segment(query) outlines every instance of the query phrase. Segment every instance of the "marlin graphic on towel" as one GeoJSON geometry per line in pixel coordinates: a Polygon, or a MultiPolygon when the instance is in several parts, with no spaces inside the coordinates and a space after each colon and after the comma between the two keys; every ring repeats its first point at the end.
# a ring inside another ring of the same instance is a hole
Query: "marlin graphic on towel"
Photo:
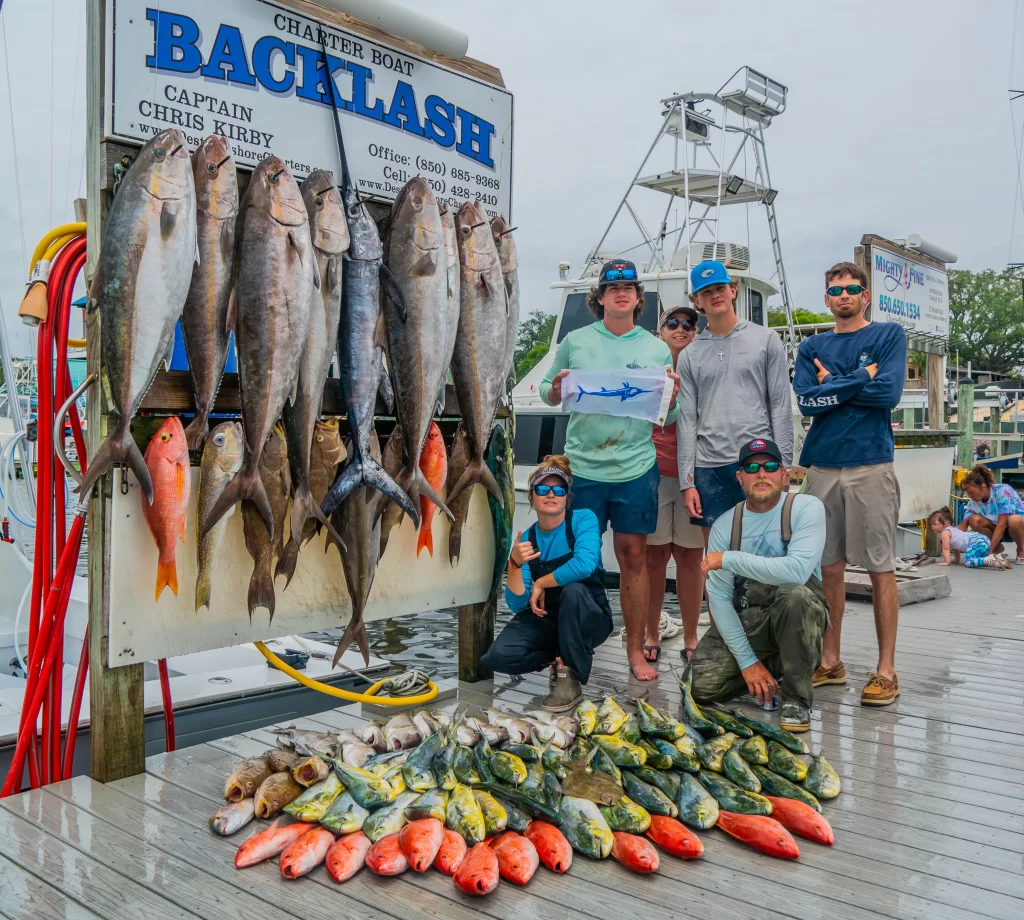
{"type": "Polygon", "coordinates": [[[654,390],[642,389],[632,385],[624,381],[621,388],[612,389],[602,386],[600,391],[588,391],[580,388],[578,392],[576,401],[579,402],[583,395],[614,398],[618,397],[621,402],[634,398],[644,393],[650,393],[654,390]]]}

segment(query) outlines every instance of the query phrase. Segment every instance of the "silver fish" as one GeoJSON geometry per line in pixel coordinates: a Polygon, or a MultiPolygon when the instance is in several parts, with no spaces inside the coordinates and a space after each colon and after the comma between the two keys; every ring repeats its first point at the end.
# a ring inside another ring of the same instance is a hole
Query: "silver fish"
{"type": "Polygon", "coordinates": [[[414,747],[419,744],[422,739],[409,713],[399,713],[386,723],[384,727],[384,733],[389,751],[398,751],[414,747]]]}
{"type": "MultiPolygon", "coordinates": [[[[207,438],[204,445],[200,467],[197,519],[215,503],[224,488],[241,467],[244,454],[244,435],[238,422],[229,421],[217,425],[207,438]]],[[[226,526],[226,518],[222,518],[205,536],[197,538],[197,554],[198,570],[195,593],[195,608],[197,613],[205,606],[209,606],[214,569],[214,559],[226,526]]]]}
{"type": "Polygon", "coordinates": [[[429,712],[421,711],[414,714],[413,719],[414,724],[423,739],[427,738],[438,731],[443,727],[429,712]]]}
{"type": "Polygon", "coordinates": [[[235,833],[250,822],[255,817],[255,802],[253,797],[248,797],[236,802],[230,803],[217,810],[209,819],[209,825],[212,831],[222,836],[228,836],[235,833]]]}
{"type": "Polygon", "coordinates": [[[295,750],[302,754],[309,755],[315,754],[330,759],[338,759],[341,754],[341,743],[336,735],[324,732],[302,730],[292,726],[283,728],[272,727],[265,730],[270,733],[278,736],[278,745],[283,748],[295,750]]]}
{"type": "Polygon", "coordinates": [[[481,736],[479,732],[464,723],[457,725],[456,734],[456,740],[458,744],[467,747],[474,747],[480,740],[481,736]]]}
{"type": "Polygon", "coordinates": [[[505,371],[509,393],[515,381],[514,372],[514,357],[516,345],[520,305],[517,250],[512,235],[512,231],[504,217],[499,215],[491,220],[490,226],[498,254],[501,270],[508,301],[508,313],[506,319],[505,360],[505,371]]]}
{"type": "Polygon", "coordinates": [[[386,749],[386,743],[383,731],[383,723],[372,721],[359,728],[358,736],[360,740],[374,748],[375,751],[382,752],[386,749]]]}
{"type": "MultiPolygon", "coordinates": [[[[448,290],[448,310],[444,320],[446,337],[446,353],[448,357],[449,367],[457,333],[461,307],[460,298],[460,271],[458,245],[454,214],[447,204],[439,201],[439,205],[444,243],[448,290]]],[[[438,398],[443,407],[444,392],[443,386],[438,398]]],[[[446,380],[450,379],[446,373],[446,380]]]]}
{"type": "Polygon", "coordinates": [[[102,369],[104,390],[115,412],[114,426],[90,462],[79,492],[85,498],[98,479],[116,463],[126,463],[134,472],[149,504],[153,504],[153,483],[142,454],[131,435],[130,424],[163,361],[168,360],[173,346],[174,330],[185,303],[196,258],[196,196],[192,170],[183,134],[174,128],[159,133],[144,146],[127,172],[106,219],[100,254],[88,293],[87,312],[99,310],[102,318],[102,369]]]}
{"type": "Polygon", "coordinates": [[[192,380],[196,415],[184,431],[189,449],[196,450],[202,447],[209,430],[208,421],[227,360],[231,331],[234,327],[232,282],[236,221],[239,204],[237,179],[229,139],[215,134],[206,137],[191,157],[197,204],[197,243],[201,261],[193,268],[191,284],[181,317],[182,332],[192,380]]]}

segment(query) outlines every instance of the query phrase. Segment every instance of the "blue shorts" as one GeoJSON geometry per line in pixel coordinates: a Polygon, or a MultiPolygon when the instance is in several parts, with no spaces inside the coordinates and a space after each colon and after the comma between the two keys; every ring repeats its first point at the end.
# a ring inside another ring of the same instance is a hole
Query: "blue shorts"
{"type": "Polygon", "coordinates": [[[649,471],[632,480],[621,482],[604,482],[591,480],[576,476],[571,487],[571,510],[590,509],[596,516],[599,522],[600,534],[604,533],[610,523],[614,532],[626,534],[650,534],[656,530],[658,517],[658,489],[660,476],[656,463],[649,471]]]}
{"type": "Polygon", "coordinates": [[[702,518],[690,518],[691,522],[702,527],[711,527],[717,518],[729,511],[739,503],[746,499],[736,477],[739,467],[739,463],[713,468],[696,468],[694,472],[694,483],[701,501],[702,518]]]}

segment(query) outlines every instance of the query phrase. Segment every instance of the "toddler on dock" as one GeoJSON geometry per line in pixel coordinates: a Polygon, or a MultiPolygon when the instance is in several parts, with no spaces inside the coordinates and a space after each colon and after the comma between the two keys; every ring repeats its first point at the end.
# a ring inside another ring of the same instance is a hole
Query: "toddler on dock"
{"type": "Polygon", "coordinates": [[[964,565],[971,568],[990,567],[1000,570],[1010,569],[1012,563],[1001,553],[993,554],[989,552],[991,544],[988,536],[958,529],[954,526],[952,511],[949,507],[944,507],[929,515],[929,525],[934,532],[941,535],[940,542],[943,559],[938,565],[950,565],[952,561],[960,561],[961,557],[964,565]],[[956,560],[951,559],[954,553],[958,556],[956,560]]]}

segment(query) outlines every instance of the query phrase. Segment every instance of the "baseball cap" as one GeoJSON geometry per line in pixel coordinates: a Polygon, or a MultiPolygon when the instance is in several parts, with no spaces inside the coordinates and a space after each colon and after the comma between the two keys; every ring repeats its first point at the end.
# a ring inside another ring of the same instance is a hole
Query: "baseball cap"
{"type": "Polygon", "coordinates": [[[691,285],[691,293],[696,293],[705,287],[716,284],[731,284],[731,279],[726,268],[721,262],[714,260],[708,260],[700,263],[692,268],[690,277],[691,285]]]}
{"type": "Polygon", "coordinates": [[[699,315],[696,309],[687,305],[681,305],[666,310],[661,316],[659,323],[659,328],[664,325],[667,320],[676,314],[681,312],[685,314],[696,324],[699,320],[699,315]]]}
{"type": "Polygon", "coordinates": [[[607,262],[602,266],[598,283],[601,286],[611,283],[625,282],[630,283],[639,283],[639,276],[635,264],[627,260],[614,259],[607,262]]]}
{"type": "Polygon", "coordinates": [[[738,462],[741,466],[750,458],[757,455],[766,455],[776,460],[781,463],[783,463],[782,457],[778,447],[773,441],[766,439],[756,438],[745,443],[741,449],[738,462]]]}
{"type": "Polygon", "coordinates": [[[535,484],[552,475],[559,477],[565,482],[567,487],[571,487],[572,483],[572,477],[567,475],[560,467],[554,465],[550,465],[537,470],[529,477],[528,487],[531,491],[535,484]]]}

